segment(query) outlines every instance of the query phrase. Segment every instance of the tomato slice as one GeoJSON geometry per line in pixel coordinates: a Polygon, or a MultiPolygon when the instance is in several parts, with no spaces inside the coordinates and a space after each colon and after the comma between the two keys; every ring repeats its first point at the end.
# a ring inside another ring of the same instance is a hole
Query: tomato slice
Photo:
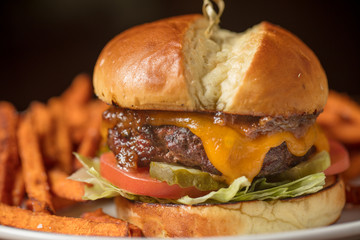
{"type": "Polygon", "coordinates": [[[177,185],[169,185],[165,182],[162,182],[158,180],[151,178],[149,172],[149,168],[139,168],[135,171],[127,171],[118,167],[116,159],[112,152],[108,152],[101,155],[100,160],[100,172],[102,176],[113,184],[118,187],[134,194],[140,195],[144,195],[153,197],[171,199],[177,199],[187,195],[191,197],[199,197],[204,195],[209,192],[200,191],[194,187],[182,188],[177,185]]]}
{"type": "Polygon", "coordinates": [[[348,152],[342,144],[337,141],[333,140],[329,140],[330,150],[330,155],[331,163],[330,167],[323,172],[327,175],[333,175],[341,173],[348,169],[350,165],[349,154],[348,152]]]}

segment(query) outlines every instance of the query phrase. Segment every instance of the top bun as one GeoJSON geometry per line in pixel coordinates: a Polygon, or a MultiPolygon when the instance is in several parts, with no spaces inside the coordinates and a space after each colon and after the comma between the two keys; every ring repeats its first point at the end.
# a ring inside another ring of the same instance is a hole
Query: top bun
{"type": "Polygon", "coordinates": [[[134,27],[118,35],[107,44],[101,53],[97,61],[94,72],[94,86],[96,95],[105,102],[127,108],[136,109],[190,111],[220,111],[233,114],[265,116],[287,116],[303,114],[310,114],[321,111],[326,103],[328,92],[327,78],[322,67],[314,53],[300,40],[295,36],[282,28],[266,22],[262,22],[243,33],[235,33],[215,27],[210,38],[205,37],[205,31],[208,25],[208,21],[200,15],[187,15],[162,20],[134,27]]]}

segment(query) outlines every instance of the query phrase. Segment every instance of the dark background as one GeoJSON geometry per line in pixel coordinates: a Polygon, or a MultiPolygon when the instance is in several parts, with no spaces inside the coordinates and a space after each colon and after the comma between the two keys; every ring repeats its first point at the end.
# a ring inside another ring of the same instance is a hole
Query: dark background
{"type": "MultiPolygon", "coordinates": [[[[25,109],[32,100],[46,101],[50,97],[61,93],[78,73],[85,72],[91,74],[98,55],[106,43],[113,37],[124,30],[132,26],[170,16],[193,13],[201,13],[202,0],[67,0],[41,0],[23,1],[0,1],[0,74],[1,78],[0,91],[0,100],[7,100],[13,102],[19,110],[25,109]]],[[[236,31],[242,31],[263,20],[269,21],[280,25],[294,33],[313,49],[318,56],[327,73],[330,88],[356,96],[360,95],[360,79],[359,74],[360,60],[360,13],[358,4],[354,1],[314,1],[306,0],[296,1],[274,0],[270,1],[262,0],[243,1],[237,0],[225,0],[226,6],[225,11],[221,19],[221,27],[236,31]]]]}

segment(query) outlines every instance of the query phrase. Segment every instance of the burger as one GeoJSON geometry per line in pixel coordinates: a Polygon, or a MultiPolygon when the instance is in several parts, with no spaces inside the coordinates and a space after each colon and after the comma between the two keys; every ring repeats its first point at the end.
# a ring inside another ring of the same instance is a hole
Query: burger
{"type": "Polygon", "coordinates": [[[90,183],[85,190],[84,199],[96,199],[106,197],[115,197],[118,217],[141,228],[146,237],[188,237],[233,235],[284,231],[329,225],[338,220],[345,202],[344,184],[336,174],[325,175],[324,171],[331,165],[328,140],[316,124],[316,118],[322,111],[327,100],[328,90],[327,78],[317,57],[302,41],[286,30],[265,21],[241,33],[235,33],[216,26],[207,34],[209,20],[201,15],[186,15],[161,20],[134,27],[120,34],[110,41],[102,51],[95,66],[93,82],[96,96],[111,106],[103,114],[102,134],[105,144],[98,158],[93,160],[78,156],[85,167],[74,174],[72,178],[90,183]]]}

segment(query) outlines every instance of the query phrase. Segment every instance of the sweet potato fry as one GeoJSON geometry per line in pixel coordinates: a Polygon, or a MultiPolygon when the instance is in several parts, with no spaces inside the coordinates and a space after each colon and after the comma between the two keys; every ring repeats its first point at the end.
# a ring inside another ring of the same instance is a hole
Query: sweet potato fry
{"type": "Polygon", "coordinates": [[[105,222],[118,223],[122,223],[124,222],[120,219],[115,218],[103,212],[101,208],[97,209],[95,211],[83,213],[81,216],[81,218],[87,219],[96,222],[105,222]]]}
{"type": "Polygon", "coordinates": [[[42,137],[48,133],[52,131],[52,122],[51,115],[46,105],[42,103],[38,102],[32,102],[30,106],[31,115],[33,123],[34,128],[38,135],[42,137]]]}
{"type": "Polygon", "coordinates": [[[346,202],[349,203],[353,204],[358,205],[360,204],[360,187],[359,183],[360,175],[360,151],[358,150],[353,150],[351,151],[350,152],[350,166],[348,170],[343,173],[344,178],[346,186],[345,185],[346,193],[346,202]]]}
{"type": "Polygon", "coordinates": [[[85,201],[81,198],[84,194],[84,183],[75,181],[66,178],[69,176],[64,172],[60,170],[56,169],[53,169],[48,172],[49,179],[50,181],[51,191],[56,195],[63,198],[75,201],[85,201]]]}
{"type": "MultiPolygon", "coordinates": [[[[100,143],[102,139],[101,136],[100,129],[102,118],[102,113],[107,107],[107,105],[99,101],[93,101],[89,106],[89,116],[90,120],[87,126],[84,137],[77,151],[80,154],[87,157],[94,157],[99,148],[100,143]]],[[[75,157],[74,162],[74,169],[78,169],[82,167],[79,161],[75,157]]]]}
{"type": "Polygon", "coordinates": [[[329,137],[336,139],[346,144],[355,144],[360,142],[360,106],[346,95],[340,94],[334,91],[330,91],[327,103],[322,114],[318,117],[317,122],[322,126],[329,137]]]}
{"type": "Polygon", "coordinates": [[[80,202],[77,201],[70,200],[68,199],[62,198],[56,195],[53,195],[52,197],[52,201],[54,208],[56,211],[65,209],[69,207],[72,207],[80,202]]]}
{"type": "Polygon", "coordinates": [[[360,143],[360,121],[359,123],[349,124],[339,124],[338,126],[328,129],[324,129],[327,130],[330,137],[338,140],[345,144],[355,144],[360,143]]]}
{"type": "Polygon", "coordinates": [[[13,227],[38,231],[58,233],[64,234],[81,235],[108,236],[120,237],[131,236],[131,231],[130,231],[127,223],[123,222],[122,224],[118,223],[101,223],[79,218],[63,217],[41,213],[35,213],[21,208],[8,206],[4,204],[0,203],[0,224],[13,227]]]}
{"type": "Polygon", "coordinates": [[[54,133],[55,137],[55,141],[57,161],[57,166],[62,170],[69,174],[71,173],[73,168],[72,157],[72,145],[68,127],[63,115],[64,107],[60,100],[56,98],[49,99],[49,104],[50,110],[55,120],[55,131],[54,133]]]}
{"type": "Polygon", "coordinates": [[[88,122],[89,118],[89,112],[86,106],[74,105],[70,105],[72,106],[67,106],[64,110],[64,117],[68,126],[70,130],[70,134],[72,142],[76,145],[79,145],[83,138],[84,138],[86,126],[88,122]]]}
{"type": "Polygon", "coordinates": [[[15,173],[15,178],[13,187],[12,192],[12,205],[16,206],[20,206],[22,203],[24,198],[25,190],[25,184],[24,179],[22,173],[22,169],[20,166],[15,173]]]}
{"type": "Polygon", "coordinates": [[[80,74],[75,77],[75,78],[70,86],[61,96],[62,99],[66,105],[84,105],[88,102],[89,102],[92,96],[92,84],[89,75],[85,74],[80,74]]]}
{"type": "Polygon", "coordinates": [[[85,74],[80,74],[75,77],[72,83],[68,89],[63,93],[59,99],[63,104],[65,106],[63,110],[63,116],[70,130],[70,134],[72,141],[76,145],[80,144],[81,140],[83,139],[85,131],[85,127],[89,119],[88,112],[86,108],[87,104],[90,102],[92,95],[92,84],[89,75],[85,74]]]}
{"type": "Polygon", "coordinates": [[[124,222],[123,220],[112,217],[103,212],[101,208],[100,208],[92,212],[90,212],[84,213],[81,217],[85,219],[90,220],[96,222],[110,223],[125,224],[123,223],[128,224],[129,231],[131,232],[131,236],[135,237],[139,237],[143,236],[141,229],[134,225],[129,223],[124,222]]]}
{"type": "Polygon", "coordinates": [[[346,192],[346,202],[349,203],[356,205],[359,205],[360,203],[360,186],[358,185],[354,185],[350,183],[347,183],[345,188],[346,192]]]}
{"type": "Polygon", "coordinates": [[[360,151],[358,150],[352,150],[354,151],[350,151],[350,166],[348,170],[344,172],[344,178],[347,180],[351,180],[357,178],[355,177],[360,177],[360,151]]]}
{"type": "Polygon", "coordinates": [[[30,112],[33,124],[35,131],[38,136],[40,143],[41,150],[43,157],[46,168],[51,168],[56,163],[57,150],[55,140],[55,127],[54,120],[51,115],[49,108],[45,104],[38,102],[33,102],[30,106],[30,112]]]}
{"type": "Polygon", "coordinates": [[[20,124],[17,134],[19,146],[19,151],[21,159],[23,173],[25,184],[26,191],[31,202],[33,211],[38,212],[43,212],[50,213],[54,212],[51,200],[51,196],[49,192],[49,186],[47,180],[47,176],[44,167],[42,157],[40,152],[40,148],[38,140],[34,132],[30,115],[26,114],[20,124]]]}
{"type": "MultiPolygon", "coordinates": [[[[94,157],[96,153],[99,148],[99,143],[100,145],[101,139],[100,130],[91,127],[86,130],[86,131],[85,135],[77,151],[80,154],[84,156],[90,157],[94,157]]],[[[74,157],[74,169],[78,169],[82,167],[81,163],[74,157]]]]}
{"type": "Polygon", "coordinates": [[[16,130],[18,121],[18,116],[16,110],[13,105],[7,102],[0,102],[0,167],[0,202],[12,204],[11,190],[12,190],[14,182],[14,172],[19,163],[17,148],[16,134],[16,130]]]}

